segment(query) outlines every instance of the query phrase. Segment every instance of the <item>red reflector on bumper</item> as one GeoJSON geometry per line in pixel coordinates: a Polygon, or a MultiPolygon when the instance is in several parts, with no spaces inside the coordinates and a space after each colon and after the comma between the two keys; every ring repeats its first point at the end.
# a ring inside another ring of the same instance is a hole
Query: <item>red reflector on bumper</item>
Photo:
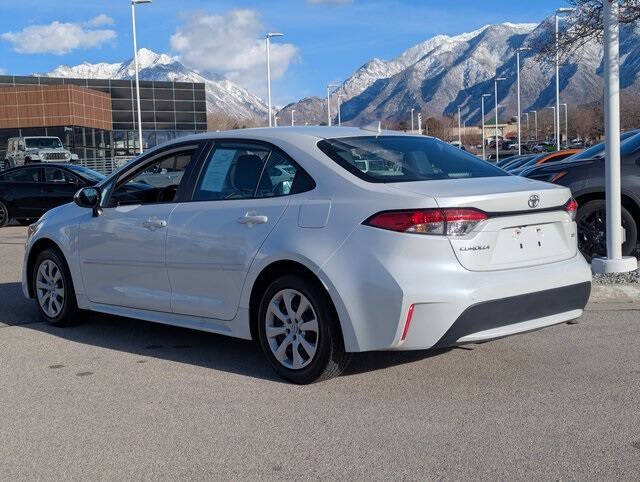
{"type": "Polygon", "coordinates": [[[406,338],[411,321],[414,310],[414,305],[412,304],[409,308],[401,340],[403,342],[406,338]]]}

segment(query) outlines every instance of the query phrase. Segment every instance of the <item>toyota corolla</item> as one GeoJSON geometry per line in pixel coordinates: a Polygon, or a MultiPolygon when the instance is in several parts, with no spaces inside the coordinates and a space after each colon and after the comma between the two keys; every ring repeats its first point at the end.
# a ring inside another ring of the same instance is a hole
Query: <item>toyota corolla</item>
{"type": "Polygon", "coordinates": [[[575,319],[581,315],[590,294],[591,270],[576,248],[575,203],[568,188],[510,175],[466,152],[429,137],[346,128],[305,127],[243,130],[205,134],[183,138],[150,150],[97,185],[80,189],[73,203],[53,209],[29,228],[23,270],[23,292],[35,300],[44,319],[55,325],[73,324],[90,310],[257,340],[276,373],[295,383],[309,383],[342,373],[353,352],[439,348],[503,337],[575,319]]]}

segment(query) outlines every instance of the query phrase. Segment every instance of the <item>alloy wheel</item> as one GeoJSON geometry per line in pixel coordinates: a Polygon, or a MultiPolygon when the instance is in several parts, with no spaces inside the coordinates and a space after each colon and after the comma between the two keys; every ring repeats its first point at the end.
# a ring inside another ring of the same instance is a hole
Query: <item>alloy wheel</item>
{"type": "Polygon", "coordinates": [[[301,369],[310,364],[314,357],[318,348],[319,335],[318,318],[314,309],[307,297],[295,289],[284,289],[274,295],[269,304],[264,322],[267,341],[273,355],[280,364],[289,369],[301,369]]]}
{"type": "Polygon", "coordinates": [[[56,318],[63,310],[65,298],[64,279],[61,269],[51,259],[45,259],[40,265],[37,272],[36,281],[36,291],[38,302],[46,315],[51,318],[56,318]]]}
{"type": "MultiPolygon", "coordinates": [[[[607,250],[606,227],[606,209],[596,209],[591,213],[583,217],[578,220],[578,245],[579,249],[584,255],[590,259],[595,257],[606,256],[607,250]]],[[[627,231],[629,227],[623,216],[622,221],[622,227],[627,231]]]]}
{"type": "Polygon", "coordinates": [[[0,227],[3,226],[8,223],[9,219],[8,220],[9,214],[7,208],[1,201],[0,204],[0,227]]]}

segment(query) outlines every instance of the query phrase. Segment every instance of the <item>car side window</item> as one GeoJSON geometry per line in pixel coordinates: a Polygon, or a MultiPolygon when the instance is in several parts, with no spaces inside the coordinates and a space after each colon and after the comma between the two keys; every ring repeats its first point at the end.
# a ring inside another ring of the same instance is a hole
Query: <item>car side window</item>
{"type": "Polygon", "coordinates": [[[313,189],[315,185],[308,175],[294,162],[284,154],[274,149],[271,153],[262,174],[258,188],[256,192],[256,197],[261,198],[283,196],[304,192],[313,189]]]}
{"type": "Polygon", "coordinates": [[[269,148],[258,145],[238,143],[218,143],[206,161],[195,189],[193,200],[198,201],[205,201],[231,199],[248,199],[253,198],[270,150],[269,148]]]}
{"type": "Polygon", "coordinates": [[[132,173],[119,180],[109,200],[108,207],[127,205],[166,203],[176,202],[179,187],[186,171],[193,161],[197,149],[193,147],[182,150],[179,150],[157,158],[150,162],[145,163],[132,173]]]}
{"type": "Polygon", "coordinates": [[[24,182],[35,183],[39,182],[39,168],[28,168],[24,169],[20,169],[3,174],[5,175],[3,180],[7,181],[18,182],[24,182]]]}
{"type": "Polygon", "coordinates": [[[45,182],[49,183],[70,184],[79,184],[79,180],[73,175],[62,169],[57,168],[47,167],[45,170],[45,182]]]}

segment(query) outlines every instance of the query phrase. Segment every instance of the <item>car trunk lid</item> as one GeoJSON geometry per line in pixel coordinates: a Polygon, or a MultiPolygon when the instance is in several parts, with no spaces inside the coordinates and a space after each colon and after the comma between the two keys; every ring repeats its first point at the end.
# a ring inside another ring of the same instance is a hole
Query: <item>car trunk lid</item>
{"type": "Polygon", "coordinates": [[[470,233],[464,236],[450,236],[449,240],[460,264],[470,271],[487,271],[539,265],[563,260],[576,256],[576,226],[564,207],[572,195],[567,188],[515,176],[503,177],[424,181],[386,184],[388,187],[434,198],[440,208],[472,208],[480,210],[487,214],[487,219],[478,223],[470,233]]]}

